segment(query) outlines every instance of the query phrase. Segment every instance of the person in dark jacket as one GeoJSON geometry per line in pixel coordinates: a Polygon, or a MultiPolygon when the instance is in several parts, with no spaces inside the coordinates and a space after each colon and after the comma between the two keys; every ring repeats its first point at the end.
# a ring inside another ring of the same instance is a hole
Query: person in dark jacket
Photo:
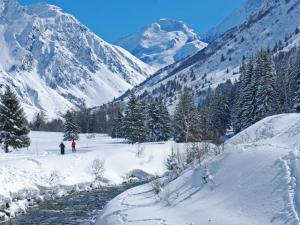
{"type": "Polygon", "coordinates": [[[61,151],[61,155],[64,155],[65,153],[65,146],[63,142],[61,142],[59,146],[61,151]]]}

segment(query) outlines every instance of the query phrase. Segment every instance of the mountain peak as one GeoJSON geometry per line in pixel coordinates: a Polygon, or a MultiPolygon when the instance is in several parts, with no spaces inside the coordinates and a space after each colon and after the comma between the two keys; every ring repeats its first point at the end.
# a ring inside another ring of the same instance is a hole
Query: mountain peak
{"type": "Polygon", "coordinates": [[[200,41],[199,35],[188,25],[184,22],[166,18],[162,18],[144,27],[137,32],[120,39],[117,44],[126,49],[143,61],[159,69],[174,63],[190,56],[194,54],[206,46],[206,44],[200,41]]]}
{"type": "Polygon", "coordinates": [[[74,108],[85,102],[88,107],[99,105],[108,102],[133,86],[143,81],[153,72],[152,68],[139,60],[123,49],[109,44],[93,33],[71,15],[65,12],[58,7],[44,3],[23,6],[13,0],[0,0],[0,5],[2,9],[0,19],[0,38],[0,44],[1,48],[0,67],[1,74],[0,83],[11,84],[21,100],[29,119],[38,111],[44,111],[51,118],[57,117],[60,113],[64,113],[69,108],[74,108]]]}

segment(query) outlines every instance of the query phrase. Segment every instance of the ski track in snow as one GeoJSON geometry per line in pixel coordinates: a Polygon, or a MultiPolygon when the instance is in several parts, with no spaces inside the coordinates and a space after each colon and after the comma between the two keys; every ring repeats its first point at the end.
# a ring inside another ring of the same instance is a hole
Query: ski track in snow
{"type": "Polygon", "coordinates": [[[290,154],[280,159],[283,169],[285,173],[285,178],[288,186],[287,193],[288,197],[288,201],[286,207],[288,209],[289,209],[294,218],[295,224],[300,224],[300,220],[299,216],[300,214],[299,203],[298,199],[297,194],[300,191],[297,185],[298,182],[296,177],[296,164],[300,157],[295,155],[292,151],[290,154]]]}
{"type": "Polygon", "coordinates": [[[122,210],[119,210],[113,213],[115,216],[119,217],[120,222],[123,224],[135,223],[135,224],[140,222],[146,225],[173,225],[169,223],[166,222],[168,221],[162,218],[156,218],[136,219],[128,219],[128,214],[125,212],[132,209],[136,207],[136,208],[141,207],[146,207],[152,204],[138,205],[134,205],[128,204],[126,203],[126,199],[133,196],[140,195],[144,194],[152,191],[147,191],[145,192],[144,192],[136,194],[128,194],[122,197],[119,201],[122,206],[126,208],[122,210]]]}

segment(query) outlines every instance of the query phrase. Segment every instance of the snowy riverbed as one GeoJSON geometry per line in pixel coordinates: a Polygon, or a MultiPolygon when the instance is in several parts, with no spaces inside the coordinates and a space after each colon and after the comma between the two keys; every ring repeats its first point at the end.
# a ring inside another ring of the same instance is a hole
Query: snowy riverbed
{"type": "MultiPolygon", "coordinates": [[[[169,153],[173,142],[161,143],[151,143],[138,146],[124,143],[122,139],[112,139],[105,135],[97,134],[95,138],[89,139],[84,135],[80,135],[80,141],[78,142],[77,153],[71,153],[70,143],[66,142],[66,155],[61,156],[58,146],[62,138],[62,133],[36,132],[31,132],[30,135],[32,143],[29,148],[7,154],[0,152],[0,209],[5,210],[13,216],[16,214],[26,210],[32,198],[41,200],[49,195],[61,196],[74,187],[81,188],[85,188],[83,184],[89,184],[93,182],[94,178],[89,169],[92,161],[96,158],[105,159],[105,168],[104,177],[108,179],[110,184],[119,184],[123,182],[126,174],[135,169],[139,169],[154,175],[160,175],[165,172],[164,161],[169,153]],[[138,157],[137,154],[138,150],[143,153],[138,157]],[[9,203],[9,209],[5,208],[9,203]]],[[[0,217],[6,215],[0,211],[0,217]]]]}

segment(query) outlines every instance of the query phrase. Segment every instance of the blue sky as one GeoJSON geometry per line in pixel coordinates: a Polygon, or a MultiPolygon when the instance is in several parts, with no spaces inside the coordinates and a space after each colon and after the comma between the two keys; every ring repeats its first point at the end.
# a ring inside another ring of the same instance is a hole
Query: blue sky
{"type": "MultiPolygon", "coordinates": [[[[105,40],[112,43],[119,39],[118,38],[136,31],[142,27],[160,18],[168,18],[182,20],[191,25],[197,32],[203,32],[220,22],[224,17],[241,4],[245,0],[43,0],[45,1],[60,6],[65,11],[72,14],[80,21],[105,40]]],[[[38,0],[18,0],[23,4],[28,4],[42,1],[38,0]]]]}

